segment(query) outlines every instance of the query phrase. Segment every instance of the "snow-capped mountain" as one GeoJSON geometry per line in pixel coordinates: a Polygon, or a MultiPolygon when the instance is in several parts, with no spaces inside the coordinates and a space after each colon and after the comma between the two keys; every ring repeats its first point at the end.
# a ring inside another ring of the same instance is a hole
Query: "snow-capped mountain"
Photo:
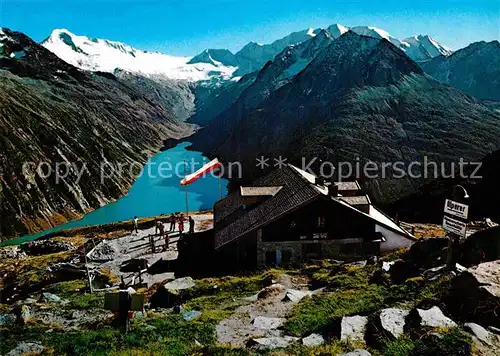
{"type": "Polygon", "coordinates": [[[441,55],[448,56],[454,52],[451,49],[440,44],[433,38],[427,35],[419,35],[404,39],[403,42],[409,45],[405,51],[411,58],[418,61],[430,59],[441,55]]]}
{"type": "MultiPolygon", "coordinates": [[[[227,50],[218,50],[212,49],[206,50],[191,60],[190,63],[211,63],[215,60],[227,65],[238,65],[238,70],[233,74],[238,75],[243,75],[262,68],[267,61],[271,60],[285,48],[290,45],[295,45],[306,41],[314,37],[321,32],[321,28],[316,29],[310,28],[306,30],[295,32],[270,44],[264,45],[255,42],[251,42],[246,45],[239,51],[234,54],[227,50]],[[220,55],[224,53],[224,58],[220,55]]],[[[386,39],[405,52],[412,59],[418,61],[427,60],[440,55],[448,55],[452,53],[450,49],[443,46],[430,36],[424,35],[415,36],[402,40],[397,39],[384,30],[370,26],[357,26],[350,28],[340,24],[334,24],[325,29],[334,39],[339,37],[343,34],[350,30],[360,35],[381,39],[386,39]]]]}
{"type": "Polygon", "coordinates": [[[43,41],[42,45],[65,61],[82,69],[93,71],[113,72],[116,68],[147,76],[161,76],[173,79],[183,79],[192,81],[207,80],[214,76],[228,79],[237,68],[219,62],[190,64],[191,57],[176,57],[157,52],[151,52],[139,50],[123,43],[101,39],[95,39],[76,35],[64,29],[55,29],[47,39],[43,41]]]}
{"type": "Polygon", "coordinates": [[[411,58],[416,61],[428,60],[437,56],[444,55],[446,56],[451,54],[452,50],[444,46],[428,35],[420,35],[407,38],[403,40],[400,40],[392,36],[387,32],[378,28],[370,26],[355,26],[357,27],[350,28],[350,30],[360,35],[377,38],[383,38],[389,41],[402,50],[411,58]]]}
{"type": "MultiPolygon", "coordinates": [[[[260,44],[252,41],[234,54],[226,49],[208,49],[193,57],[178,57],[156,52],[152,52],[140,50],[123,43],[102,39],[97,39],[76,35],[64,29],[57,29],[41,44],[67,62],[85,70],[110,72],[119,69],[151,77],[159,76],[164,78],[200,81],[219,79],[229,79],[241,76],[260,69],[288,46],[302,43],[315,37],[321,32],[320,28],[315,29],[310,28],[305,30],[294,32],[269,44],[260,44]]],[[[402,50],[411,58],[418,61],[428,60],[437,56],[451,54],[451,50],[441,45],[431,37],[426,35],[420,35],[401,40],[394,37],[385,31],[371,26],[358,26],[350,28],[339,24],[334,24],[325,29],[334,40],[350,30],[360,35],[376,38],[385,38],[402,50]]]]}

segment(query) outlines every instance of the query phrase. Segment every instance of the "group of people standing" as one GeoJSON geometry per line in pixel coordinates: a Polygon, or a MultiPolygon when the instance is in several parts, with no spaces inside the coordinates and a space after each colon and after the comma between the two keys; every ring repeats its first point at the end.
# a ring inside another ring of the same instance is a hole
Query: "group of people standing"
{"type": "MultiPolygon", "coordinates": [[[[181,213],[178,217],[177,214],[171,214],[170,219],[169,217],[170,227],[170,231],[172,232],[176,230],[176,224],[178,224],[178,227],[181,238],[184,232],[184,224],[186,220],[185,216],[181,213]]],[[[189,234],[194,233],[194,227],[195,223],[193,218],[191,217],[193,216],[188,216],[188,221],[189,227],[188,232],[189,234]]]]}
{"type": "MultiPolygon", "coordinates": [[[[180,237],[182,237],[184,232],[184,226],[186,219],[183,213],[179,215],[172,213],[167,222],[170,222],[170,227],[169,232],[175,232],[176,228],[176,224],[178,224],[178,228],[180,237]]],[[[155,220],[155,235],[158,235],[158,231],[160,234],[160,236],[169,236],[164,225],[161,220],[155,220]]],[[[189,225],[188,233],[190,234],[194,233],[195,222],[192,216],[188,216],[187,220],[189,225]]],[[[138,219],[136,215],[133,220],[133,231],[138,232],[138,219]]]]}

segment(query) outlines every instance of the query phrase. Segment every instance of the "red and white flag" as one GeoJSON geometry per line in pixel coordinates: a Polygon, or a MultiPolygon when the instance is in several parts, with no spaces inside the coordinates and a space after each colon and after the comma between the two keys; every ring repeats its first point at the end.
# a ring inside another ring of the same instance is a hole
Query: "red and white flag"
{"type": "Polygon", "coordinates": [[[181,186],[187,185],[192,183],[200,177],[205,174],[215,170],[221,167],[221,163],[219,162],[217,158],[216,158],[211,161],[203,166],[199,169],[193,173],[186,175],[180,182],[181,186]]]}

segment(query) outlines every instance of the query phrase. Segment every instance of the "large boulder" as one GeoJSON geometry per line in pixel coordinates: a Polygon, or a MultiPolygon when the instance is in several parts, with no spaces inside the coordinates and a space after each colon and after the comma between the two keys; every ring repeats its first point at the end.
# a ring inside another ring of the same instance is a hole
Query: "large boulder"
{"type": "Polygon", "coordinates": [[[419,309],[417,308],[416,310],[420,318],[420,325],[426,327],[424,326],[433,327],[455,327],[458,325],[454,321],[444,315],[440,308],[435,306],[427,310],[419,309]]]}
{"type": "Polygon", "coordinates": [[[371,356],[371,353],[363,349],[356,349],[350,352],[339,355],[340,356],[371,356]]]}
{"type": "Polygon", "coordinates": [[[404,333],[404,329],[406,322],[406,318],[409,314],[409,310],[396,308],[387,308],[371,315],[370,316],[365,335],[365,339],[368,345],[374,348],[379,348],[384,346],[389,341],[395,340],[404,333]]]}
{"type": "Polygon", "coordinates": [[[36,355],[41,353],[44,351],[45,347],[39,343],[35,342],[26,342],[22,341],[24,342],[19,343],[16,348],[12,349],[11,351],[6,354],[6,356],[16,356],[28,354],[31,355],[36,355]]]}
{"type": "Polygon", "coordinates": [[[461,244],[459,246],[457,250],[457,261],[461,264],[468,267],[482,263],[500,259],[500,227],[494,227],[488,229],[482,230],[475,233],[470,236],[461,244]]]}
{"type": "Polygon", "coordinates": [[[448,317],[444,315],[440,308],[436,306],[434,306],[427,310],[416,308],[411,311],[406,319],[405,330],[409,334],[414,337],[420,337],[430,329],[443,328],[447,328],[456,327],[457,325],[453,320],[448,317]]]}
{"type": "Polygon", "coordinates": [[[464,325],[464,329],[469,332],[480,341],[486,344],[491,346],[495,342],[496,336],[481,326],[475,323],[465,323],[464,325]]]}
{"type": "Polygon", "coordinates": [[[310,347],[314,347],[317,346],[322,345],[325,341],[322,335],[313,333],[308,336],[303,338],[302,341],[303,345],[310,347]]]}
{"type": "Polygon", "coordinates": [[[114,247],[106,240],[104,240],[87,254],[88,259],[91,261],[104,262],[109,261],[113,261],[117,257],[118,253],[114,247]]]}
{"type": "Polygon", "coordinates": [[[166,283],[163,287],[158,289],[150,298],[150,303],[152,308],[168,308],[173,307],[180,304],[186,300],[189,296],[189,292],[195,285],[195,283],[191,277],[182,277],[184,278],[179,278],[166,283]]]}
{"type": "Polygon", "coordinates": [[[403,260],[413,264],[420,269],[427,269],[441,265],[446,262],[446,249],[448,245],[448,238],[431,238],[427,239],[421,239],[414,243],[408,251],[402,256],[403,260]]]}
{"type": "Polygon", "coordinates": [[[284,296],[286,292],[286,288],[283,284],[276,283],[262,289],[258,294],[258,299],[264,299],[280,297],[280,296],[284,296]]]}
{"type": "Polygon", "coordinates": [[[68,242],[64,242],[48,239],[46,240],[37,240],[27,243],[20,245],[21,250],[28,255],[36,256],[40,255],[51,254],[65,251],[74,250],[74,245],[68,242]]]}
{"type": "Polygon", "coordinates": [[[379,316],[381,325],[382,328],[396,338],[397,338],[404,333],[405,319],[409,313],[409,310],[400,309],[396,308],[388,308],[382,310],[379,316]]]}
{"type": "MultiPolygon", "coordinates": [[[[430,238],[428,239],[422,239],[413,244],[409,250],[402,255],[400,260],[395,261],[393,265],[390,268],[390,274],[391,280],[395,283],[402,283],[409,278],[418,276],[425,270],[445,264],[446,260],[446,250],[448,243],[448,238],[430,238]]],[[[386,263],[385,268],[389,267],[386,263]]]]}
{"type": "Polygon", "coordinates": [[[394,262],[390,269],[390,277],[393,282],[398,284],[405,282],[407,279],[420,275],[420,269],[418,265],[411,261],[406,261],[401,259],[394,262]]]}
{"type": "Polygon", "coordinates": [[[298,302],[299,301],[305,297],[313,294],[309,291],[305,291],[292,289],[286,289],[286,294],[283,300],[284,301],[298,302]]]}
{"type": "Polygon", "coordinates": [[[482,263],[474,267],[469,268],[464,272],[458,275],[452,280],[449,292],[443,300],[448,310],[455,320],[465,322],[475,322],[484,325],[491,325],[500,328],[499,308],[500,302],[500,260],[482,263]]]}
{"type": "Polygon", "coordinates": [[[180,290],[186,290],[191,289],[195,287],[195,283],[191,277],[182,277],[184,278],[179,278],[169,282],[164,285],[165,290],[171,290],[171,291],[175,290],[179,291],[180,290]]]}
{"type": "Polygon", "coordinates": [[[368,318],[364,316],[349,316],[347,317],[343,317],[341,323],[341,340],[344,341],[350,340],[353,341],[364,341],[364,339],[366,328],[368,322],[368,318]]]}
{"type": "Polygon", "coordinates": [[[16,321],[16,316],[13,314],[0,314],[0,326],[12,324],[16,321]]]}
{"type": "Polygon", "coordinates": [[[183,295],[177,290],[168,290],[164,288],[159,288],[149,299],[150,304],[151,308],[155,309],[160,308],[171,308],[177,305],[180,305],[183,301],[183,295]]]}
{"type": "Polygon", "coordinates": [[[46,292],[45,292],[41,294],[40,300],[43,302],[61,302],[61,298],[58,296],[54,294],[46,292]]]}
{"type": "Polygon", "coordinates": [[[262,316],[257,316],[253,321],[254,328],[255,327],[261,329],[276,329],[282,326],[286,320],[285,318],[268,317],[262,316]]]}
{"type": "Polygon", "coordinates": [[[23,259],[27,257],[26,253],[21,250],[19,246],[6,246],[8,247],[0,248],[0,260],[11,259],[23,259]]]}
{"type": "Polygon", "coordinates": [[[475,354],[480,355],[500,355],[500,336],[494,333],[487,330],[483,327],[475,323],[464,323],[464,330],[470,333],[475,347],[475,354]]]}
{"type": "Polygon", "coordinates": [[[254,347],[257,349],[271,349],[284,348],[290,345],[290,344],[299,340],[299,338],[290,336],[285,336],[281,337],[277,337],[257,338],[251,339],[248,345],[254,347]]]}

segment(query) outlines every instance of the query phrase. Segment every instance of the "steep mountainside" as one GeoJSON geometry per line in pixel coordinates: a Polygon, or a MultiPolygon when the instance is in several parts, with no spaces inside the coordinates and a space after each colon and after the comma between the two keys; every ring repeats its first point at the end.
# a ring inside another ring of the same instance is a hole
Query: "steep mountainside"
{"type": "Polygon", "coordinates": [[[189,122],[203,126],[205,126],[218,116],[225,110],[235,103],[244,90],[252,84],[257,76],[258,71],[256,71],[245,75],[236,81],[230,81],[223,83],[219,86],[215,87],[211,85],[197,85],[196,88],[196,101],[195,99],[196,112],[189,120],[189,122]]]}
{"type": "Polygon", "coordinates": [[[120,70],[115,70],[114,74],[121,82],[126,83],[130,86],[138,90],[148,99],[152,102],[159,104],[174,115],[176,119],[184,121],[194,113],[195,109],[195,85],[189,82],[157,77],[153,79],[120,70]]]}
{"type": "MultiPolygon", "coordinates": [[[[500,114],[487,108],[472,98],[455,89],[440,83],[425,75],[418,65],[387,40],[361,36],[349,31],[336,40],[320,54],[288,84],[273,92],[268,99],[253,109],[244,109],[234,104],[195,136],[195,146],[230,161],[243,160],[250,176],[255,175],[255,158],[263,154],[274,158],[281,154],[300,164],[302,156],[319,158],[334,162],[355,161],[358,156],[364,161],[388,162],[422,160],[424,155],[439,161],[451,161],[462,156],[465,160],[482,157],[500,144],[500,114]]],[[[367,182],[374,197],[379,201],[389,201],[397,196],[411,192],[420,184],[419,180],[403,179],[396,180],[384,179],[367,182]]]]}
{"type": "Polygon", "coordinates": [[[3,29],[0,36],[0,207],[0,235],[9,236],[37,231],[78,216],[126,193],[134,178],[128,171],[131,164],[141,164],[160,147],[164,138],[181,138],[193,129],[176,119],[177,107],[174,88],[170,94],[166,91],[161,94],[161,100],[152,97],[151,91],[130,83],[136,79],[127,76],[124,81],[109,73],[86,73],[68,64],[23,34],[3,29]],[[110,178],[101,179],[103,163],[130,165],[110,178]],[[65,163],[74,165],[66,172],[65,163]],[[59,163],[59,177],[54,173],[59,163]]]}
{"type": "Polygon", "coordinates": [[[302,31],[294,32],[270,44],[263,45],[255,42],[251,42],[246,45],[239,51],[235,55],[238,65],[238,69],[235,73],[235,75],[243,75],[261,69],[264,64],[280,52],[287,46],[300,43],[310,39],[319,33],[320,29],[310,29],[302,31]]]}
{"type": "Polygon", "coordinates": [[[478,42],[470,45],[463,49],[456,51],[452,56],[440,56],[428,61],[420,63],[426,73],[443,82],[451,85],[463,91],[480,99],[500,101],[500,45],[499,41],[493,41],[489,42],[478,42]]]}
{"type": "Polygon", "coordinates": [[[286,47],[271,60],[266,63],[261,69],[245,75],[236,82],[225,83],[218,88],[198,84],[197,91],[197,96],[196,114],[191,117],[190,122],[204,126],[232,105],[236,103],[241,109],[254,107],[269,97],[269,95],[280,87],[286,84],[298,73],[308,65],[321,50],[325,48],[337,37],[343,32],[344,28],[332,25],[328,30],[322,30],[315,36],[304,42],[286,47]]]}
{"type": "Polygon", "coordinates": [[[237,103],[245,108],[253,108],[269,97],[271,93],[288,83],[293,77],[307,66],[316,56],[319,53],[333,42],[333,38],[327,30],[322,30],[319,34],[313,38],[297,45],[287,47],[272,60],[267,63],[259,72],[255,80],[241,95],[237,103]]]}

